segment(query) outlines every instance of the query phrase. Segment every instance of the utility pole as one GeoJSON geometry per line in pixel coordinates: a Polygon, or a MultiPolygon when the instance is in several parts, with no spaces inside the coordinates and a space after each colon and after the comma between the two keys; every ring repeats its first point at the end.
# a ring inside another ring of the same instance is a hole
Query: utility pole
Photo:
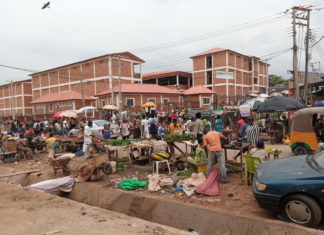
{"type": "Polygon", "coordinates": [[[303,97],[306,104],[307,104],[308,98],[308,72],[309,54],[309,47],[310,31],[309,27],[310,23],[310,9],[308,9],[307,12],[306,20],[307,20],[307,27],[305,43],[305,75],[304,88],[304,92],[303,97]]]}
{"type": "Polygon", "coordinates": [[[299,95],[299,89],[298,64],[298,49],[297,45],[296,24],[296,10],[297,10],[294,6],[292,9],[292,15],[293,23],[292,21],[293,27],[293,68],[294,86],[295,90],[294,95],[297,100],[300,98],[299,95]]]}
{"type": "Polygon", "coordinates": [[[111,105],[114,105],[115,101],[114,103],[114,90],[113,81],[112,66],[113,68],[112,63],[112,58],[110,55],[109,60],[109,73],[110,77],[109,82],[109,87],[111,90],[111,105]]]}
{"type": "Polygon", "coordinates": [[[119,54],[118,59],[118,78],[119,92],[118,97],[119,95],[118,104],[118,108],[121,109],[122,107],[122,99],[121,95],[122,97],[121,88],[121,58],[119,54]]]}
{"type": "Polygon", "coordinates": [[[80,76],[80,80],[81,88],[82,102],[82,107],[84,107],[85,106],[84,93],[83,78],[84,75],[82,70],[81,69],[80,76]]]}
{"type": "Polygon", "coordinates": [[[11,96],[11,103],[10,101],[11,107],[11,114],[14,121],[15,119],[15,114],[14,109],[13,105],[14,107],[13,103],[14,99],[13,90],[13,85],[12,87],[13,83],[13,82],[14,81],[10,80],[10,84],[11,96]]]}

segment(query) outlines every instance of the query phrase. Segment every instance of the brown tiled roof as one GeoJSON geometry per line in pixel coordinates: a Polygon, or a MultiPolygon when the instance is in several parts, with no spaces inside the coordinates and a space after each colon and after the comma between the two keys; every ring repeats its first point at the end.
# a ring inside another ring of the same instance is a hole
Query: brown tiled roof
{"type": "Polygon", "coordinates": [[[190,88],[183,92],[185,93],[182,94],[186,95],[190,95],[205,94],[215,94],[215,92],[203,86],[194,86],[190,88]]]}
{"type": "MultiPolygon", "coordinates": [[[[68,92],[54,93],[53,93],[42,96],[39,98],[31,102],[32,104],[41,103],[55,102],[59,101],[76,100],[82,100],[82,94],[76,91],[66,91],[68,92]]],[[[84,96],[84,100],[95,100],[95,98],[90,96],[84,96]]]]}
{"type": "MultiPolygon", "coordinates": [[[[142,93],[151,94],[181,94],[181,93],[175,90],[173,90],[167,87],[154,84],[122,84],[121,87],[121,92],[124,93],[133,93],[144,94],[142,93]]],[[[94,96],[99,96],[106,95],[111,93],[111,89],[108,89],[97,94],[94,96]]],[[[118,92],[120,87],[116,86],[113,89],[114,92],[118,92]]]]}
{"type": "Polygon", "coordinates": [[[55,70],[70,66],[76,65],[81,63],[85,63],[94,60],[96,60],[107,57],[108,56],[116,56],[120,55],[121,57],[126,55],[130,57],[139,62],[144,63],[145,61],[131,53],[127,51],[123,52],[107,54],[101,56],[95,57],[88,59],[72,63],[57,67],[46,70],[41,71],[28,75],[31,76],[42,73],[52,71],[50,70],[55,70]]]}
{"type": "Polygon", "coordinates": [[[144,74],[143,74],[142,78],[145,79],[156,78],[172,76],[180,75],[183,76],[191,76],[192,74],[187,72],[181,71],[157,71],[159,72],[155,72],[144,74]]]}

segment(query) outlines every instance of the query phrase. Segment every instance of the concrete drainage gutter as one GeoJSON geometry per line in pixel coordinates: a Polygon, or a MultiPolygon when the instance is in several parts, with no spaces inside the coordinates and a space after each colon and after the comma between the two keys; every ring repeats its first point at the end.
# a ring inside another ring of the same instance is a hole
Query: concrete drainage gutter
{"type": "Polygon", "coordinates": [[[301,226],[274,220],[265,219],[257,217],[247,217],[235,215],[216,210],[175,201],[157,199],[141,195],[135,192],[129,192],[116,190],[92,183],[75,184],[74,189],[70,195],[70,199],[85,203],[89,205],[95,206],[121,213],[153,222],[185,230],[191,228],[203,235],[220,234],[244,234],[248,235],[255,234],[272,235],[283,234],[287,235],[316,234],[324,234],[324,231],[306,228],[301,226]]]}

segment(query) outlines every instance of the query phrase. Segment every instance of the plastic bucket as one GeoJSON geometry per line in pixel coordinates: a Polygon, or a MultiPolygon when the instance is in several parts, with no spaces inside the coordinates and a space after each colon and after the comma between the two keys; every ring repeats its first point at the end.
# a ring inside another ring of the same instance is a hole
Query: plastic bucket
{"type": "Polygon", "coordinates": [[[201,172],[203,172],[206,176],[207,169],[207,165],[202,165],[204,166],[198,166],[198,173],[201,172]]]}

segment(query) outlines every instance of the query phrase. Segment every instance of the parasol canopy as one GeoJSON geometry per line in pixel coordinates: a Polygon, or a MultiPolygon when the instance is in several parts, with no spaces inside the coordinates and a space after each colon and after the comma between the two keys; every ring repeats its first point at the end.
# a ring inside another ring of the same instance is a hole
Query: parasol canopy
{"type": "Polygon", "coordinates": [[[277,97],[273,97],[266,100],[258,107],[257,112],[260,113],[269,112],[273,112],[277,111],[280,112],[296,110],[297,110],[308,107],[306,105],[295,99],[290,98],[282,96],[275,96],[277,97]]]}
{"type": "Polygon", "coordinates": [[[108,110],[118,110],[118,108],[116,106],[112,105],[106,105],[101,109],[108,110]]]}
{"type": "Polygon", "coordinates": [[[152,102],[148,102],[144,104],[143,103],[143,107],[156,107],[156,104],[152,102]]]}
{"type": "Polygon", "coordinates": [[[61,114],[60,112],[60,117],[75,118],[77,118],[77,110],[67,110],[63,112],[61,114]]]}
{"type": "Polygon", "coordinates": [[[97,107],[90,106],[86,106],[81,108],[76,112],[79,113],[84,113],[90,110],[95,110],[96,108],[97,107]]]}
{"type": "Polygon", "coordinates": [[[52,116],[52,119],[57,119],[61,117],[60,114],[66,111],[64,110],[60,110],[62,111],[59,111],[52,116]]]}

